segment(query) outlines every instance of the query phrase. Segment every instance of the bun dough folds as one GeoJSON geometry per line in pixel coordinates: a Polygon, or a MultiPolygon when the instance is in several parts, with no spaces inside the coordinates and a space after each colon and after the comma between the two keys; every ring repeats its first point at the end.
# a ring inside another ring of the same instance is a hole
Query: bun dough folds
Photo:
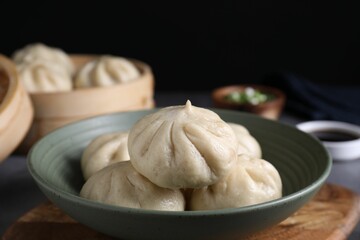
{"type": "Polygon", "coordinates": [[[191,196],[190,205],[190,210],[207,210],[229,208],[241,207],[261,203],[282,197],[282,184],[279,173],[272,164],[264,160],[251,157],[245,154],[238,156],[237,164],[228,175],[213,185],[194,190],[191,196]]]}
{"type": "Polygon", "coordinates": [[[111,164],[122,161],[130,160],[130,157],[128,153],[127,141],[128,139],[128,132],[118,132],[114,133],[105,134],[101,135],[92,140],[88,146],[84,150],[81,161],[81,166],[84,178],[86,180],[95,173],[105,167],[111,164]]]}
{"type": "Polygon", "coordinates": [[[193,106],[188,100],[186,105],[166,107],[152,114],[146,116],[139,120],[130,130],[128,143],[130,160],[135,169],[146,177],[151,181],[159,186],[167,188],[196,188],[206,186],[214,183],[227,174],[236,162],[237,142],[236,136],[230,126],[225,122],[214,112],[210,110],[193,106]]]}
{"type": "Polygon", "coordinates": [[[16,65],[19,73],[19,77],[23,83],[27,91],[31,93],[51,92],[70,91],[72,88],[72,80],[68,74],[62,69],[59,66],[43,60],[37,60],[30,62],[26,62],[16,65]]]}
{"type": "Polygon", "coordinates": [[[35,61],[49,62],[61,68],[71,77],[74,73],[75,67],[72,61],[68,55],[62,50],[58,48],[52,47],[47,46],[41,43],[32,43],[34,44],[29,44],[25,46],[25,47],[14,52],[12,58],[17,65],[19,64],[28,63],[35,61]]]}
{"type": "Polygon", "coordinates": [[[245,127],[239,124],[233,123],[228,123],[235,133],[236,136],[239,144],[237,153],[240,154],[247,154],[257,158],[261,158],[262,157],[262,153],[260,145],[257,140],[253,137],[245,127]]]}
{"type": "Polygon", "coordinates": [[[184,211],[185,207],[185,200],[183,195],[180,190],[161,188],[157,186],[136,171],[128,161],[113,164],[99,171],[92,176],[85,183],[81,190],[80,195],[85,198],[100,202],[124,207],[148,209],[155,210],[184,211]]]}
{"type": "Polygon", "coordinates": [[[126,59],[121,57],[117,57],[108,55],[104,55],[94,60],[89,62],[82,67],[76,75],[74,81],[75,88],[93,87],[100,86],[109,86],[114,85],[120,83],[125,83],[134,80],[140,76],[140,72],[133,63],[126,59]]]}

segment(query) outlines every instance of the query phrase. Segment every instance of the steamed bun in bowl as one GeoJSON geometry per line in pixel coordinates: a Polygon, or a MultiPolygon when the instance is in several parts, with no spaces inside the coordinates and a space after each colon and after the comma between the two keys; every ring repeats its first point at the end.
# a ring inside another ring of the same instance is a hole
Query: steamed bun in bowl
{"type": "Polygon", "coordinates": [[[113,133],[103,134],[93,139],[86,148],[82,154],[81,163],[82,172],[85,180],[89,179],[93,174],[105,167],[114,163],[122,161],[127,161],[131,159],[128,153],[127,141],[128,139],[128,132],[115,132],[113,133]]]}
{"type": "Polygon", "coordinates": [[[146,178],[137,172],[128,161],[113,164],[97,172],[86,181],[80,192],[80,196],[92,200],[104,203],[123,207],[149,209],[154,210],[183,211],[185,207],[185,202],[183,194],[180,190],[161,188],[151,182],[146,178]]]}
{"type": "Polygon", "coordinates": [[[196,188],[206,186],[214,183],[227,174],[234,165],[236,161],[237,142],[236,137],[230,126],[221,119],[218,114],[208,109],[192,106],[189,100],[185,105],[167,107],[146,116],[141,119],[130,129],[128,143],[130,160],[135,169],[146,177],[151,181],[161,187],[178,189],[181,188],[196,188]]]}
{"type": "Polygon", "coordinates": [[[273,200],[282,197],[282,182],[279,174],[275,167],[270,163],[262,159],[255,158],[245,154],[238,156],[238,160],[236,165],[228,175],[213,185],[193,190],[190,200],[190,210],[210,210],[228,208],[237,208],[261,203],[273,200]]]}
{"type": "Polygon", "coordinates": [[[233,129],[237,138],[239,144],[237,154],[247,154],[255,157],[260,158],[262,157],[262,153],[261,148],[259,143],[250,133],[247,128],[239,124],[228,122],[229,126],[233,129]]]}

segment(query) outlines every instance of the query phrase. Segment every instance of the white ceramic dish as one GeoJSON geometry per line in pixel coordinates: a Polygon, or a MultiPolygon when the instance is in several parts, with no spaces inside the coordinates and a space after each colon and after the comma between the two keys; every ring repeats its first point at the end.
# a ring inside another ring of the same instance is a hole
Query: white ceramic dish
{"type": "Polygon", "coordinates": [[[319,121],[310,121],[297,124],[297,127],[301,130],[317,137],[323,144],[329,152],[334,160],[345,161],[360,159],[360,126],[344,122],[336,121],[319,121]]]}

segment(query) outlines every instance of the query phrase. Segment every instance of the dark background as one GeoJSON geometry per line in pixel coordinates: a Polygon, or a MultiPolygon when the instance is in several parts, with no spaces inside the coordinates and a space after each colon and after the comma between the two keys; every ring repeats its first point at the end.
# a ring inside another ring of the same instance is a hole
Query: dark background
{"type": "Polygon", "coordinates": [[[1,22],[0,41],[0,52],[9,56],[17,49],[24,47],[27,43],[40,42],[62,49],[69,53],[81,53],[110,54],[140,59],[148,63],[153,68],[157,90],[210,90],[220,85],[259,81],[267,74],[275,72],[288,71],[304,77],[314,82],[349,85],[359,85],[360,17],[357,1],[340,1],[336,3],[317,1],[277,1],[256,0],[252,1],[166,1],[162,2],[152,1],[116,1],[112,3],[105,1],[74,1],[70,4],[58,1],[19,2],[15,1],[2,2],[0,17],[1,22]]]}

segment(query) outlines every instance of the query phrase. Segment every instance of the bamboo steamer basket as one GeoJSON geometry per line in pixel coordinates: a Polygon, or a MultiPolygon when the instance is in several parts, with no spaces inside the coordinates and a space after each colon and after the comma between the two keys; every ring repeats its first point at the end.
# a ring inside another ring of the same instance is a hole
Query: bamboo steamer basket
{"type": "MultiPolygon", "coordinates": [[[[21,148],[21,152],[28,151],[31,146],[38,140],[50,132],[69,123],[99,115],[123,111],[128,111],[154,108],[154,79],[151,67],[147,64],[141,61],[134,59],[128,59],[140,70],[141,76],[136,80],[126,83],[119,84],[107,87],[99,87],[76,89],[66,92],[38,93],[30,94],[35,113],[33,123],[30,130],[23,142],[21,148]]],[[[69,54],[74,63],[76,68],[79,69],[88,62],[99,56],[91,55],[69,54]]]]}
{"type": "Polygon", "coordinates": [[[33,109],[30,98],[18,77],[15,64],[5,56],[0,54],[0,163],[4,160],[16,149],[23,139],[29,129],[32,122],[34,110],[33,109]]]}

